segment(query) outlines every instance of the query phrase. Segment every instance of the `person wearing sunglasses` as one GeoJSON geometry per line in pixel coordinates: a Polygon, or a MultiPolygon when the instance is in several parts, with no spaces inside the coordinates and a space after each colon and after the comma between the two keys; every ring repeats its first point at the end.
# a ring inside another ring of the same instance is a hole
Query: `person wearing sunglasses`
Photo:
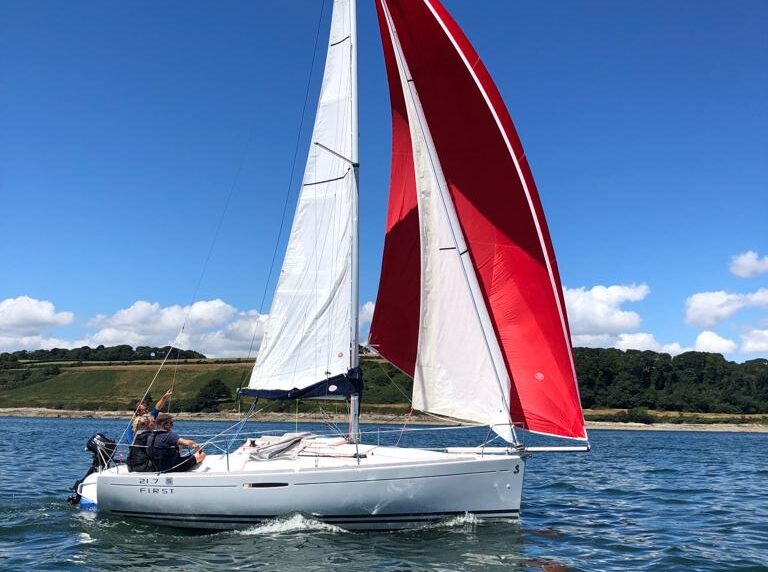
{"type": "Polygon", "coordinates": [[[160,414],[157,418],[157,429],[147,438],[147,448],[149,456],[158,472],[180,472],[192,469],[205,460],[205,453],[201,450],[201,446],[192,440],[180,437],[173,429],[174,422],[172,416],[168,414],[160,414]],[[193,450],[191,454],[182,456],[180,451],[181,447],[193,450]]]}

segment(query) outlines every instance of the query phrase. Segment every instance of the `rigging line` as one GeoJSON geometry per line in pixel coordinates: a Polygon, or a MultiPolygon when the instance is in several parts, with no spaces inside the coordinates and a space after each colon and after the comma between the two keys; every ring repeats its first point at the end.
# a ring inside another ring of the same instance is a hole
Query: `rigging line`
{"type": "Polygon", "coordinates": [[[242,151],[237,168],[225,200],[223,208],[216,227],[204,261],[203,266],[194,289],[190,302],[186,310],[183,323],[174,341],[178,341],[185,329],[189,319],[193,305],[197,300],[200,288],[207,271],[215,246],[217,242],[233,196],[241,177],[244,167],[247,155],[255,140],[254,134],[255,128],[250,130],[247,142],[242,151]]]}
{"type": "Polygon", "coordinates": [[[343,433],[339,427],[335,422],[333,416],[327,412],[320,406],[320,411],[327,419],[326,424],[331,431],[335,431],[339,436],[343,436],[343,433]]]}
{"type": "Polygon", "coordinates": [[[359,164],[355,162],[341,154],[322,144],[317,141],[313,143],[318,147],[333,155],[349,164],[353,167],[359,166],[359,164]]]}
{"type": "MultiPolygon", "coordinates": [[[[157,379],[161,371],[169,357],[174,347],[171,345],[161,363],[157,369],[154,376],[149,385],[145,391],[140,401],[143,402],[146,398],[150,391],[153,385],[157,379]]],[[[132,415],[127,426],[126,426],[117,442],[118,446],[122,442],[123,438],[124,438],[128,428],[133,422],[136,417],[136,410],[135,407],[132,415]]]]}
{"type": "MultiPolygon", "coordinates": [[[[278,231],[275,242],[268,273],[258,311],[260,316],[264,316],[264,306],[280,245],[280,241],[285,225],[287,210],[290,199],[297,159],[310,91],[312,77],[315,66],[316,56],[324,10],[325,0],[323,0],[318,17],[318,25],[315,38],[313,53],[306,85],[305,95],[299,122],[289,178],[278,231]]],[[[257,319],[252,331],[252,335],[247,356],[248,358],[252,356],[259,325],[261,321],[257,319]]],[[[246,374],[243,374],[243,382],[246,374]]]]}
{"type": "Polygon", "coordinates": [[[408,414],[405,422],[395,444],[395,447],[399,446],[400,440],[401,442],[402,437],[406,430],[408,424],[411,420],[413,412],[413,408],[411,408],[408,414]]]}
{"type": "Polygon", "coordinates": [[[301,114],[299,128],[297,134],[289,179],[278,233],[272,258],[270,265],[267,279],[258,312],[263,313],[264,309],[264,303],[267,293],[279,247],[280,238],[284,227],[286,214],[289,202],[290,195],[301,138],[301,133],[303,126],[310,93],[311,79],[315,64],[317,52],[317,48],[321,31],[322,17],[324,10],[325,0],[322,0],[314,44],[313,53],[306,85],[304,101],[301,114]]]}
{"type": "MultiPolygon", "coordinates": [[[[175,386],[180,358],[180,348],[176,347],[176,359],[174,365],[172,380],[170,390],[172,393],[175,386]]],[[[173,397],[169,397],[167,401],[167,405],[166,409],[170,414],[170,406],[172,398],[173,397]]]]}
{"type": "Polygon", "coordinates": [[[200,446],[201,451],[209,442],[215,442],[216,438],[227,433],[231,429],[235,428],[240,425],[243,426],[253,413],[254,404],[248,412],[242,419],[231,425],[227,427],[222,431],[209,439],[200,446]]]}
{"type": "Polygon", "coordinates": [[[252,403],[248,411],[245,415],[240,425],[238,425],[236,430],[235,435],[232,436],[227,445],[226,451],[228,454],[232,446],[232,445],[239,435],[244,426],[246,421],[252,416],[256,406],[258,400],[252,403]]]}
{"type": "MultiPolygon", "coordinates": [[[[360,436],[375,435],[382,435],[407,432],[407,433],[445,431],[474,430],[481,428],[488,428],[488,425],[466,423],[461,425],[442,426],[438,427],[433,426],[421,427],[402,427],[382,430],[380,426],[373,430],[368,431],[360,430],[360,436]]],[[[232,435],[229,431],[247,420],[247,418],[238,421],[229,426],[222,431],[214,435],[208,434],[189,434],[190,437],[198,436],[205,437],[209,437],[201,446],[202,449],[210,443],[215,443],[223,442],[224,438],[220,440],[217,438],[232,435]]],[[[248,432],[251,437],[256,436],[275,436],[284,432],[284,430],[252,430],[248,432]]],[[[319,433],[313,435],[318,438],[339,436],[337,432],[331,433],[319,433]]],[[[264,411],[266,407],[253,412],[252,416],[264,411]]],[[[119,443],[118,447],[128,447],[128,444],[119,443]]],[[[310,420],[302,423],[312,423],[310,420]]]]}
{"type": "MultiPolygon", "coordinates": [[[[289,178],[278,231],[276,238],[268,273],[258,311],[260,316],[264,314],[264,306],[274,268],[285,223],[287,211],[290,199],[301,138],[311,87],[311,80],[315,66],[317,51],[322,24],[322,19],[324,11],[325,0],[323,0],[320,7],[317,26],[309,72],[307,78],[304,100],[300,117],[299,127],[297,131],[289,178]]],[[[252,356],[260,321],[258,319],[253,327],[252,337],[249,346],[247,358],[252,356]]],[[[244,375],[242,381],[246,380],[244,375]]]]}
{"type": "Polygon", "coordinates": [[[376,361],[377,365],[378,365],[389,380],[391,384],[395,387],[408,402],[412,404],[411,397],[407,395],[397,383],[389,374],[380,361],[376,361]]]}

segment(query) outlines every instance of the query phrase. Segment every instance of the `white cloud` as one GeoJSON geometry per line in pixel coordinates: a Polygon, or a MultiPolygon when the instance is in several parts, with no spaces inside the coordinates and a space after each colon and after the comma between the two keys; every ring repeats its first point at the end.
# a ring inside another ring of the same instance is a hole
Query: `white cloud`
{"type": "Polygon", "coordinates": [[[6,336],[0,335],[0,352],[13,352],[21,350],[31,350],[60,348],[69,349],[85,345],[84,341],[73,341],[50,337],[45,337],[37,335],[16,337],[14,336],[6,336]]]}
{"type": "Polygon", "coordinates": [[[190,335],[188,341],[188,347],[194,347],[206,355],[213,357],[248,357],[255,358],[263,338],[267,315],[254,310],[237,314],[231,322],[221,329],[204,333],[196,336],[190,335]]]}
{"type": "Polygon", "coordinates": [[[219,299],[207,301],[199,301],[189,306],[184,307],[177,305],[162,307],[157,303],[152,303],[145,301],[138,301],[129,307],[118,311],[111,316],[99,315],[91,321],[91,325],[97,327],[105,329],[111,328],[131,332],[140,332],[144,335],[169,334],[174,334],[180,330],[186,319],[186,328],[193,330],[205,329],[224,324],[237,312],[235,308],[219,299]]]}
{"type": "Polygon", "coordinates": [[[565,289],[565,296],[571,328],[574,335],[597,335],[616,334],[634,330],[640,327],[641,319],[638,313],[621,309],[623,303],[643,300],[650,292],[650,288],[644,284],[606,286],[598,285],[588,290],[584,288],[565,289]]]}
{"type": "Polygon", "coordinates": [[[577,347],[612,347],[616,340],[616,336],[608,334],[579,334],[575,335],[572,335],[572,344],[577,347]]]}
{"type": "MultiPolygon", "coordinates": [[[[73,318],[72,312],[56,313],[52,304],[23,297],[0,303],[0,351],[8,351],[80,347],[86,345],[93,347],[100,345],[111,346],[125,344],[135,347],[143,345],[156,346],[174,345],[186,349],[198,351],[210,357],[255,357],[262,342],[267,315],[254,310],[242,312],[220,299],[196,302],[190,306],[171,305],[164,307],[158,303],[140,300],[109,315],[99,315],[88,321],[87,326],[92,331],[83,339],[73,341],[40,335],[42,328],[69,324],[73,318]]],[[[374,302],[368,301],[360,307],[361,334],[365,337],[373,314],[374,302]]]]}
{"type": "Polygon", "coordinates": [[[361,307],[359,313],[359,323],[362,325],[371,323],[375,307],[375,303],[372,301],[366,301],[361,307]]]}
{"type": "Polygon", "coordinates": [[[119,310],[110,316],[99,315],[90,322],[90,326],[99,329],[86,340],[87,346],[127,344],[135,347],[140,345],[161,346],[172,344],[185,349],[192,349],[211,357],[254,357],[262,341],[266,316],[254,310],[239,312],[232,306],[219,299],[200,301],[185,307],[177,305],[162,307],[157,303],[138,301],[127,308],[119,310]],[[184,331],[180,332],[183,324],[184,331]]]}
{"type": "Polygon", "coordinates": [[[660,344],[651,333],[633,332],[641,327],[641,318],[638,313],[622,309],[622,303],[641,301],[649,295],[651,289],[645,284],[630,284],[632,285],[595,286],[590,289],[582,288],[571,289],[565,288],[565,297],[572,333],[572,342],[574,346],[589,347],[613,347],[624,350],[628,349],[649,350],[668,353],[675,355],[689,350],[678,343],[660,344]]]}
{"type": "Polygon", "coordinates": [[[624,350],[632,349],[644,351],[648,350],[658,352],[668,353],[672,355],[677,355],[686,351],[690,351],[690,348],[684,347],[676,342],[668,344],[662,344],[657,341],[653,334],[641,332],[636,333],[624,333],[619,335],[614,346],[619,349],[624,350]]]}
{"type": "Polygon", "coordinates": [[[729,267],[730,271],[735,275],[740,277],[747,278],[761,273],[768,272],[768,256],[759,257],[758,253],[750,250],[732,257],[729,267]]]}
{"type": "Polygon", "coordinates": [[[671,355],[678,355],[685,352],[692,351],[692,347],[684,346],[677,342],[667,344],[663,344],[660,351],[667,353],[671,355]]]}
{"type": "Polygon", "coordinates": [[[71,324],[75,315],[71,312],[56,312],[54,305],[48,301],[39,300],[26,296],[20,296],[15,298],[10,298],[0,301],[0,334],[18,338],[39,336],[43,331],[49,328],[71,324]]]}
{"type": "Polygon", "coordinates": [[[720,336],[714,332],[706,330],[700,333],[697,337],[695,343],[695,347],[696,351],[726,354],[736,351],[737,347],[736,342],[720,336]]]}
{"type": "Polygon", "coordinates": [[[358,330],[360,343],[366,344],[369,337],[369,332],[375,308],[375,303],[372,301],[367,301],[359,308],[359,319],[358,330]]]}
{"type": "Polygon", "coordinates": [[[745,353],[749,353],[768,352],[768,330],[752,330],[741,336],[741,343],[740,352],[745,353]]]}
{"type": "Polygon", "coordinates": [[[741,309],[749,307],[768,306],[768,289],[762,288],[752,293],[740,294],[727,292],[722,290],[718,291],[695,293],[686,300],[686,312],[685,321],[691,325],[709,328],[732,316],[741,309]]]}

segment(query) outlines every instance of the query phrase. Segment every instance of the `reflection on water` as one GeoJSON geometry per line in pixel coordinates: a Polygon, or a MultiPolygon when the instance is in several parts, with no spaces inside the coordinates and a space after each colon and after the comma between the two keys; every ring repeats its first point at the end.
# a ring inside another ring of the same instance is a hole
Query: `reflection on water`
{"type": "MultiPolygon", "coordinates": [[[[558,572],[568,570],[753,570],[768,569],[768,501],[764,487],[768,457],[768,435],[691,433],[592,432],[593,451],[585,455],[543,455],[533,458],[527,467],[521,522],[486,522],[469,515],[405,532],[349,532],[302,515],[290,515],[240,531],[213,532],[173,529],[74,510],[64,502],[71,484],[83,474],[89,460],[82,447],[89,436],[98,430],[113,435],[120,433],[125,422],[97,420],[0,419],[0,570],[98,570],[120,567],[175,567],[186,570],[481,570],[508,569],[558,572]]],[[[214,434],[227,425],[209,422],[181,422],[181,432],[214,434]]],[[[445,444],[446,433],[407,435],[410,446],[445,444]]],[[[483,430],[453,434],[451,445],[472,445],[486,438],[483,430]]],[[[272,429],[294,430],[294,424],[272,425],[272,429]]],[[[324,426],[299,427],[324,432],[324,426]]]]}

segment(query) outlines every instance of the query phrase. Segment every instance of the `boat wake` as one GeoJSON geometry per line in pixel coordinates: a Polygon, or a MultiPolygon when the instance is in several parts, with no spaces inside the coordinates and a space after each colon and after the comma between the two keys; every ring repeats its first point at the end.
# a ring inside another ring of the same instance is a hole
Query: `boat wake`
{"type": "Polygon", "coordinates": [[[348,531],[333,525],[328,524],[299,513],[283,516],[252,527],[239,531],[235,531],[235,534],[248,536],[257,535],[264,535],[287,534],[298,532],[319,532],[344,533],[348,531]]]}
{"type": "Polygon", "coordinates": [[[468,528],[472,529],[482,522],[482,520],[473,514],[467,513],[463,515],[454,517],[440,521],[426,524],[418,529],[423,530],[429,530],[451,528],[468,528]]]}

